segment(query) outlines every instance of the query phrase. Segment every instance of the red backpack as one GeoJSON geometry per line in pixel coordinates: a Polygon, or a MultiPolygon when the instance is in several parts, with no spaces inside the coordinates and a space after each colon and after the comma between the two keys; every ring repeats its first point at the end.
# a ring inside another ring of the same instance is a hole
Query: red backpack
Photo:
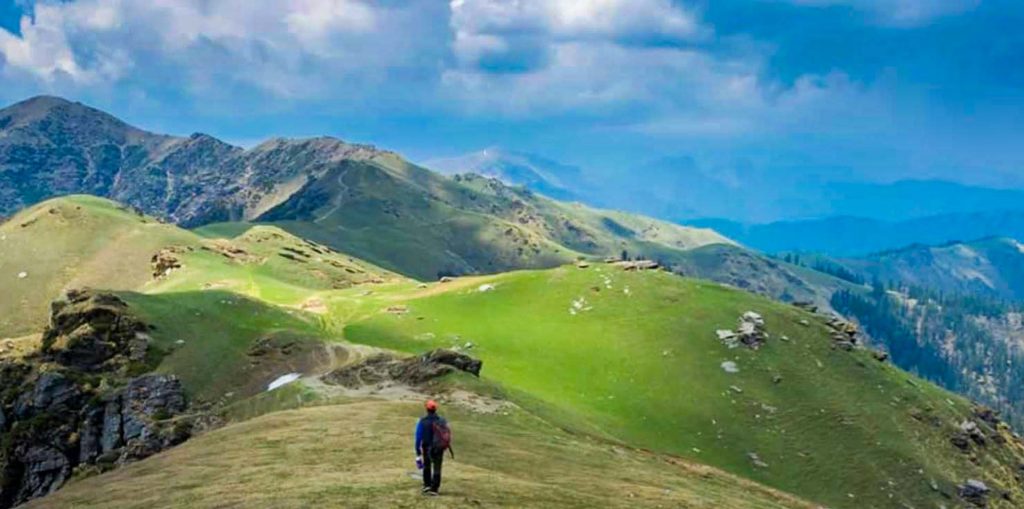
{"type": "Polygon", "coordinates": [[[446,420],[439,417],[432,423],[432,435],[433,437],[431,447],[432,451],[442,453],[447,450],[454,459],[454,454],[451,443],[452,432],[446,420]]]}

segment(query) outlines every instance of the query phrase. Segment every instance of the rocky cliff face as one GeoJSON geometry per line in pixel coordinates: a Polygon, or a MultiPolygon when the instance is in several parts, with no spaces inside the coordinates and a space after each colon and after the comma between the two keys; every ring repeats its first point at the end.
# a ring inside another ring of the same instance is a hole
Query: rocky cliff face
{"type": "Polygon", "coordinates": [[[188,408],[187,397],[179,380],[174,376],[145,373],[159,355],[149,344],[148,327],[131,315],[126,304],[114,295],[84,291],[71,291],[53,304],[51,320],[39,351],[19,360],[0,360],[0,508],[12,507],[58,490],[74,473],[108,469],[117,465],[141,459],[189,439],[195,424],[194,416],[182,416],[188,408]]]}

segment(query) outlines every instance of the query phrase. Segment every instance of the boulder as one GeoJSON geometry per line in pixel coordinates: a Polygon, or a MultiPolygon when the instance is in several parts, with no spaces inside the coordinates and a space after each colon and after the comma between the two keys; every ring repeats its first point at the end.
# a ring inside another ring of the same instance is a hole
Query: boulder
{"type": "Polygon", "coordinates": [[[979,480],[970,479],[958,487],[958,495],[967,502],[977,507],[988,507],[988,497],[990,490],[985,483],[979,480]]]}
{"type": "Polygon", "coordinates": [[[478,377],[482,367],[482,361],[471,357],[467,355],[450,350],[442,349],[438,349],[425,354],[422,358],[422,362],[431,363],[437,363],[450,366],[478,377]]]}
{"type": "Polygon", "coordinates": [[[161,250],[152,256],[151,261],[152,275],[154,279],[159,279],[167,276],[175,270],[180,269],[182,265],[178,255],[186,251],[186,248],[170,247],[161,250]]]}
{"type": "Polygon", "coordinates": [[[739,318],[737,327],[735,331],[721,329],[716,331],[717,338],[724,343],[727,347],[733,348],[741,344],[745,345],[755,350],[768,339],[768,335],[765,330],[765,323],[763,317],[759,314],[752,311],[747,311],[739,318]]]}

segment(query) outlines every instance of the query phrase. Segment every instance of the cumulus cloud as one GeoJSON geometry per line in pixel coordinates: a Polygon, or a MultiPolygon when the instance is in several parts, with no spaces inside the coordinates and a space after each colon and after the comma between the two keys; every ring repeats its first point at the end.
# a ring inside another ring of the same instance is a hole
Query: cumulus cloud
{"type": "Polygon", "coordinates": [[[527,70],[543,64],[554,50],[546,43],[553,41],[565,43],[582,42],[599,43],[609,41],[638,46],[651,45],[682,44],[708,35],[709,29],[701,25],[696,16],[667,0],[525,0],[512,2],[505,0],[451,0],[451,26],[454,33],[454,52],[460,64],[467,67],[480,66],[493,71],[505,67],[510,70],[527,70]]]}
{"type": "Polygon", "coordinates": [[[842,75],[807,76],[786,87],[766,77],[767,53],[753,44],[727,51],[712,41],[713,29],[702,24],[696,14],[666,0],[587,0],[546,1],[452,0],[452,44],[457,64],[444,72],[442,82],[448,92],[473,112],[524,117],[540,115],[582,115],[613,120],[620,125],[658,134],[733,134],[765,126],[764,121],[784,120],[837,94],[857,94],[857,88],[842,75]]]}
{"type": "Polygon", "coordinates": [[[44,82],[65,80],[84,85],[116,82],[123,79],[146,79],[139,75],[156,71],[162,78],[185,79],[181,86],[201,88],[238,82],[281,96],[314,94],[333,84],[347,79],[362,80],[380,75],[383,70],[411,65],[430,45],[414,43],[427,1],[409,2],[399,7],[386,7],[364,0],[155,0],[74,0],[37,2],[21,22],[20,36],[0,29],[0,49],[5,72],[28,74],[44,82]]]}
{"type": "MultiPolygon", "coordinates": [[[[785,86],[770,79],[768,50],[756,44],[732,45],[701,19],[700,12],[673,0],[413,0],[398,2],[363,0],[44,0],[33,4],[17,35],[0,29],[0,77],[9,83],[35,83],[58,91],[109,89],[117,97],[165,93],[241,109],[283,98],[309,101],[338,108],[369,103],[373,109],[397,103],[421,113],[509,118],[582,117],[600,123],[659,133],[726,134],[777,126],[825,104],[850,100],[859,89],[839,72],[800,78],[785,86]]],[[[805,2],[837,2],[842,0],[791,0],[805,2]]]]}

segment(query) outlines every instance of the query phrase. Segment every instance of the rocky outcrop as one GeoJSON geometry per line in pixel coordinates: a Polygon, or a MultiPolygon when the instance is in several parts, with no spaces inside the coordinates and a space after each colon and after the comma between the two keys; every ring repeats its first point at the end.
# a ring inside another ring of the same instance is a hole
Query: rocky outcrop
{"type": "Polygon", "coordinates": [[[981,405],[976,405],[972,412],[972,418],[964,420],[957,425],[949,440],[952,445],[966,454],[972,453],[976,450],[981,450],[993,445],[1002,445],[1016,440],[1009,425],[1001,420],[997,412],[988,407],[981,405]]]}
{"type": "Polygon", "coordinates": [[[451,350],[437,349],[417,357],[403,359],[399,359],[387,354],[381,354],[371,357],[360,363],[335,370],[322,378],[326,383],[343,386],[354,389],[365,386],[386,383],[398,383],[413,386],[420,386],[441,377],[457,371],[463,371],[478,377],[482,367],[482,361],[451,350]]]}
{"type": "Polygon", "coordinates": [[[657,262],[649,260],[626,260],[622,261],[617,261],[612,264],[625,271],[634,271],[655,270],[660,268],[660,264],[657,262]]]}
{"type": "Polygon", "coordinates": [[[831,331],[830,336],[833,342],[833,348],[837,348],[848,351],[855,349],[860,341],[860,334],[857,325],[838,316],[834,316],[826,323],[831,331]]]}
{"type": "Polygon", "coordinates": [[[182,268],[181,255],[193,251],[193,247],[181,246],[171,246],[161,250],[152,256],[151,261],[152,275],[154,279],[160,279],[166,277],[176,270],[182,268]]]}
{"type": "Polygon", "coordinates": [[[175,376],[158,374],[128,375],[145,369],[147,358],[158,354],[149,344],[146,325],[130,314],[127,305],[115,295],[86,291],[71,291],[53,304],[50,324],[45,332],[41,349],[22,360],[0,362],[0,452],[0,508],[5,509],[48,494],[60,488],[76,470],[92,468],[101,470],[146,457],[188,439],[193,427],[192,417],[183,416],[189,405],[182,384],[175,376]]]}
{"type": "Polygon", "coordinates": [[[741,345],[743,345],[756,350],[768,339],[769,335],[765,328],[765,321],[761,315],[752,311],[747,311],[739,318],[737,327],[735,331],[725,330],[718,330],[717,335],[720,341],[721,341],[731,348],[741,345]]]}
{"type": "Polygon", "coordinates": [[[147,327],[127,312],[128,306],[123,300],[112,294],[91,292],[86,290],[70,290],[51,304],[51,315],[49,325],[42,338],[42,360],[52,362],[85,372],[116,371],[124,369],[131,363],[145,363],[148,346],[147,327]]]}

